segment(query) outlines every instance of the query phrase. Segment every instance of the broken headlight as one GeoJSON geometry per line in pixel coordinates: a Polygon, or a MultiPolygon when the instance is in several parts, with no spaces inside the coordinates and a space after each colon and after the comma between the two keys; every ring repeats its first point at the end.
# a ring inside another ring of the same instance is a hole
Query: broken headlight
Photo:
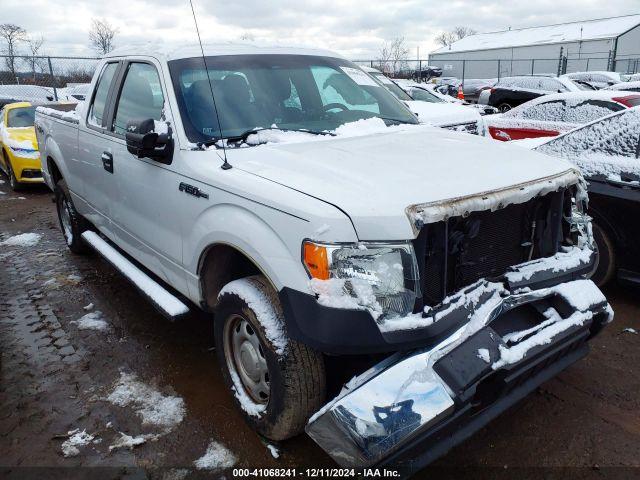
{"type": "Polygon", "coordinates": [[[574,244],[581,248],[587,247],[593,249],[592,219],[586,212],[588,204],[588,197],[586,191],[586,185],[583,179],[575,188],[571,200],[571,209],[569,218],[565,219],[569,222],[570,234],[574,240],[574,244]]]}
{"type": "Polygon", "coordinates": [[[324,298],[324,304],[348,309],[352,305],[369,310],[375,319],[404,316],[412,312],[416,300],[420,295],[416,257],[411,243],[384,244],[376,243],[344,244],[322,244],[305,240],[303,247],[303,262],[313,281],[314,291],[324,298]],[[354,301],[344,301],[344,296],[354,301]]]}

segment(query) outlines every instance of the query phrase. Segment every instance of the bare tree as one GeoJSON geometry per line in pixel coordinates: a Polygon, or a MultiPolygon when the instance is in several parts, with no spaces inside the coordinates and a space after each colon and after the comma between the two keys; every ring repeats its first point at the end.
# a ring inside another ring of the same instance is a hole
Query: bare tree
{"type": "Polygon", "coordinates": [[[27,36],[26,30],[19,26],[14,24],[5,23],[0,25],[0,36],[6,43],[4,51],[6,55],[5,60],[8,69],[13,79],[16,79],[16,49],[18,44],[26,40],[27,36]]]}
{"type": "Polygon", "coordinates": [[[404,37],[397,37],[388,42],[386,40],[381,47],[377,58],[378,67],[385,73],[395,74],[404,67],[406,66],[409,50],[406,46],[404,37]]]}
{"type": "Polygon", "coordinates": [[[40,70],[40,72],[43,72],[45,68],[45,59],[41,58],[37,58],[42,54],[41,49],[44,43],[44,39],[42,35],[38,37],[29,36],[26,41],[31,55],[28,60],[29,65],[32,72],[34,82],[36,78],[36,69],[40,70]]]}
{"type": "Polygon", "coordinates": [[[435,39],[436,42],[443,46],[448,46],[459,40],[468,36],[473,35],[477,33],[477,31],[471,28],[463,26],[456,26],[452,31],[440,33],[435,39]]]}
{"type": "Polygon", "coordinates": [[[114,49],[114,40],[115,36],[118,32],[118,29],[114,27],[106,20],[93,18],[91,29],[89,32],[89,38],[92,48],[100,55],[105,55],[114,49]]]}

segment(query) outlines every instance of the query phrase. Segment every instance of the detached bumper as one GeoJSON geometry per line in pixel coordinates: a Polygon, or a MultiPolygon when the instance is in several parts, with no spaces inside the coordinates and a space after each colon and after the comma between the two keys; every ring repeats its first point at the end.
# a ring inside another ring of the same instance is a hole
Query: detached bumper
{"type": "Polygon", "coordinates": [[[472,434],[545,381],[588,353],[588,340],[613,318],[613,313],[602,294],[590,280],[579,280],[552,287],[516,294],[506,294],[502,284],[480,282],[467,295],[479,299],[467,323],[434,346],[408,354],[395,354],[347,384],[341,394],[312,417],[306,428],[307,433],[340,465],[361,467],[383,464],[409,472],[420,469],[472,434]]]}

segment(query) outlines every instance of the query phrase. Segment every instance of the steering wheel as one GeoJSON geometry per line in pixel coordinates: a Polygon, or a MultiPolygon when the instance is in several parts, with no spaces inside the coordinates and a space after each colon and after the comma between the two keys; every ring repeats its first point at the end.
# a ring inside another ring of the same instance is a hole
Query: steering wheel
{"type": "Polygon", "coordinates": [[[330,103],[328,104],[323,106],[323,109],[325,113],[329,111],[337,108],[343,111],[348,111],[349,109],[345,105],[337,103],[330,103]]]}

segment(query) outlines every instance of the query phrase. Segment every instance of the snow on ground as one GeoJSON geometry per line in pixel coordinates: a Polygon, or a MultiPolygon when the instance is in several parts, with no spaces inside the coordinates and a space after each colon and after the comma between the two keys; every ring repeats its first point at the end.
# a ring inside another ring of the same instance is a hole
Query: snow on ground
{"type": "Polygon", "coordinates": [[[278,354],[283,354],[285,350],[287,343],[282,320],[274,309],[269,299],[265,294],[254,287],[250,280],[244,279],[240,279],[228,283],[219,293],[218,298],[222,298],[224,294],[234,294],[241,298],[256,315],[257,319],[264,328],[266,336],[275,348],[278,354]]]}
{"type": "Polygon", "coordinates": [[[116,449],[126,448],[130,450],[137,446],[141,445],[147,442],[147,440],[152,440],[158,437],[155,435],[146,434],[142,435],[139,435],[135,437],[126,434],[120,431],[120,437],[113,444],[109,446],[109,451],[118,450],[116,449]]]}
{"type": "Polygon", "coordinates": [[[87,445],[93,441],[95,437],[87,433],[86,434],[86,430],[80,431],[76,429],[68,432],[69,438],[62,443],[62,452],[65,457],[73,457],[79,454],[79,447],[87,445]]]}
{"type": "Polygon", "coordinates": [[[186,412],[184,401],[180,396],[164,395],[154,388],[139,381],[136,374],[121,373],[120,379],[116,383],[115,388],[106,400],[118,406],[124,407],[131,406],[142,419],[142,423],[162,427],[166,433],[182,422],[186,412]]]}
{"type": "Polygon", "coordinates": [[[104,314],[100,311],[95,311],[86,314],[76,321],[70,322],[77,324],[78,329],[83,330],[93,330],[104,331],[109,328],[109,324],[104,320],[104,314]]]}
{"type": "Polygon", "coordinates": [[[9,246],[13,246],[30,247],[35,246],[39,242],[43,235],[36,233],[23,233],[21,234],[11,236],[0,242],[0,245],[9,246]]]}
{"type": "Polygon", "coordinates": [[[82,310],[89,311],[93,310],[94,306],[94,304],[92,303],[90,303],[82,308],[84,309],[82,310]]]}
{"type": "Polygon", "coordinates": [[[621,332],[625,333],[629,333],[633,334],[638,335],[638,331],[633,328],[632,328],[628,327],[630,328],[626,328],[621,332]]]}
{"type": "Polygon", "coordinates": [[[194,462],[195,467],[198,469],[223,469],[232,467],[236,462],[236,456],[221,444],[215,441],[211,441],[209,444],[205,454],[194,462]]]}
{"type": "Polygon", "coordinates": [[[267,447],[272,456],[277,459],[278,458],[280,457],[280,453],[279,449],[275,446],[271,444],[267,444],[267,447]]]}

